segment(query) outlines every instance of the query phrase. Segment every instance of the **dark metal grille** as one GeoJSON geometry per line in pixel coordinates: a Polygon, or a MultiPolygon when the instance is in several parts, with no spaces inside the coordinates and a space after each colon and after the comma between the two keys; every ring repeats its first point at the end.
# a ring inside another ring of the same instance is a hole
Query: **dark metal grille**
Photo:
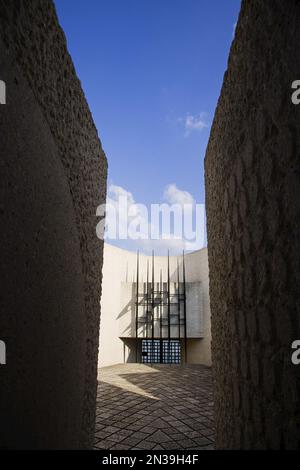
{"type": "Polygon", "coordinates": [[[158,340],[142,340],[142,363],[160,363],[161,361],[161,348],[160,341],[158,340]]]}
{"type": "Polygon", "coordinates": [[[174,364],[180,364],[181,360],[181,352],[180,341],[176,340],[170,340],[170,342],[166,340],[167,341],[163,341],[163,363],[174,364]]]}
{"type": "Polygon", "coordinates": [[[181,360],[181,346],[179,340],[149,340],[145,339],[147,340],[142,340],[142,363],[149,363],[153,364],[157,363],[170,364],[180,364],[181,360]]]}
{"type": "MultiPolygon", "coordinates": [[[[147,260],[147,276],[146,283],[143,282],[142,292],[139,291],[140,282],[139,271],[139,252],[137,256],[136,291],[135,312],[135,337],[138,339],[140,335],[140,330],[145,340],[142,347],[142,362],[147,363],[153,363],[157,362],[166,363],[179,363],[181,359],[180,341],[181,339],[184,349],[184,361],[187,362],[187,330],[186,307],[186,288],[184,251],[182,257],[182,281],[180,281],[179,262],[177,258],[177,284],[175,281],[175,292],[171,292],[169,252],[167,262],[167,282],[162,282],[162,270],[160,270],[160,280],[155,282],[154,273],[154,252],[152,252],[152,278],[150,282],[150,264],[147,260]],[[174,336],[174,328],[178,329],[174,336]],[[170,339],[175,336],[178,340],[170,339]]],[[[136,362],[138,362],[138,348],[136,348],[136,362]]]]}

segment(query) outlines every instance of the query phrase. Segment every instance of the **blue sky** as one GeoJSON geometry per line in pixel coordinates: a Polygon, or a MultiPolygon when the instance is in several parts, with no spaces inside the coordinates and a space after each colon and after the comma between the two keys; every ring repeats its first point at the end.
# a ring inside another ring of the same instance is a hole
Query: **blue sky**
{"type": "Polygon", "coordinates": [[[225,70],[229,51],[233,36],[233,29],[238,17],[241,0],[55,0],[58,16],[67,38],[68,47],[92,113],[109,165],[108,182],[131,193],[136,202],[148,204],[161,202],[167,186],[174,184],[179,191],[188,191],[198,203],[204,203],[204,175],[203,162],[210,129],[225,70]]]}

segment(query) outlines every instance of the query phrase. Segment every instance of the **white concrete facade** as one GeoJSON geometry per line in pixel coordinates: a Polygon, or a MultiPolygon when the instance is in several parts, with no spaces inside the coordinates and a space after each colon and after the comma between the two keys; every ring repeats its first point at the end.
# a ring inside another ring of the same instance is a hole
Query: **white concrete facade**
{"type": "MultiPolygon", "coordinates": [[[[127,362],[136,362],[136,347],[135,312],[137,257],[136,253],[121,249],[106,243],[104,247],[104,257],[101,306],[101,319],[99,357],[99,367],[107,366],[127,362]]],[[[186,289],[187,362],[200,364],[211,365],[211,339],[208,266],[207,249],[205,248],[185,255],[186,289]]],[[[147,272],[147,262],[149,266],[149,279],[151,283],[152,256],[139,254],[139,292],[142,292],[145,287],[147,272]]],[[[162,273],[162,282],[166,287],[167,277],[167,256],[156,256],[154,266],[154,278],[158,290],[160,277],[162,273]]],[[[177,280],[177,260],[179,263],[179,273],[182,269],[182,257],[170,256],[170,292],[176,292],[177,280]]],[[[171,338],[184,338],[183,326],[172,326],[171,320],[171,338]]],[[[140,325],[138,332],[139,339],[145,338],[145,332],[140,325]]],[[[158,323],[154,322],[154,336],[158,339],[158,323]]],[[[180,274],[180,286],[182,282],[182,274],[180,274]]],[[[164,329],[163,338],[167,336],[164,329]]],[[[182,353],[184,360],[184,351],[182,353]]]]}

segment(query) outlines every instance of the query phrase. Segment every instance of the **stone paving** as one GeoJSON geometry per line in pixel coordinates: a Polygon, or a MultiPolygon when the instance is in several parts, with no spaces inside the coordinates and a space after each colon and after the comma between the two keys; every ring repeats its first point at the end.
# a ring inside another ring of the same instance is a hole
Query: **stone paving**
{"type": "Polygon", "coordinates": [[[186,449],[201,450],[214,448],[214,433],[211,368],[198,365],[189,366],[163,365],[124,364],[100,369],[97,401],[95,442],[94,449],[139,450],[178,450],[186,449]]]}

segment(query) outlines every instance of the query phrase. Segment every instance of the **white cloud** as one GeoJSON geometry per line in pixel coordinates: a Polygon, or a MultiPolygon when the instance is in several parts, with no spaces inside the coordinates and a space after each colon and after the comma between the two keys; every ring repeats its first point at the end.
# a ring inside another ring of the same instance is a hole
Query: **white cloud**
{"type": "Polygon", "coordinates": [[[120,186],[115,185],[111,184],[108,189],[108,196],[111,200],[116,201],[122,196],[124,196],[128,199],[128,203],[130,204],[134,204],[135,201],[134,200],[132,193],[126,190],[120,186]]]}
{"type": "Polygon", "coordinates": [[[181,190],[174,183],[172,184],[167,185],[164,191],[164,198],[168,203],[173,204],[179,204],[182,206],[186,204],[190,204],[194,206],[195,200],[193,197],[189,192],[181,190]]]}
{"type": "MultiPolygon", "coordinates": [[[[182,230],[176,233],[175,222],[168,226],[169,220],[167,216],[163,219],[168,222],[164,226],[162,219],[151,218],[152,210],[144,205],[136,202],[132,193],[121,186],[111,184],[108,189],[106,216],[106,227],[105,240],[113,243],[124,248],[141,251],[148,254],[154,249],[156,254],[164,256],[169,248],[171,254],[178,254],[184,249],[190,251],[199,249],[204,246],[204,239],[195,234],[195,238],[187,237],[186,239],[185,224],[182,230]],[[153,234],[158,233],[157,240],[153,234]]],[[[162,197],[164,204],[158,203],[160,208],[165,205],[172,208],[181,207],[184,209],[182,213],[186,217],[189,213],[193,219],[190,220],[195,220],[196,212],[196,202],[193,196],[187,191],[179,189],[175,183],[171,183],[165,187],[162,197]]],[[[198,229],[204,230],[205,222],[203,216],[198,219],[198,229]]],[[[182,215],[176,222],[182,222],[182,215]]]]}
{"type": "Polygon", "coordinates": [[[111,228],[112,232],[106,233],[105,239],[113,236],[113,232],[115,231],[117,236],[122,239],[125,239],[130,231],[130,227],[136,231],[136,227],[139,226],[140,232],[145,239],[148,235],[148,221],[144,211],[144,206],[135,202],[132,193],[123,188],[123,187],[111,184],[108,189],[108,193],[106,202],[108,209],[106,212],[106,223],[107,227],[111,228]]]}
{"type": "Polygon", "coordinates": [[[193,116],[192,114],[188,113],[184,119],[182,118],[179,119],[179,122],[184,122],[185,134],[186,138],[191,132],[195,131],[200,132],[204,129],[208,127],[207,116],[206,112],[202,112],[198,115],[193,116]]]}
{"type": "Polygon", "coordinates": [[[149,255],[154,251],[156,255],[166,255],[169,249],[171,255],[181,254],[183,250],[187,250],[186,244],[185,240],[181,239],[171,239],[165,240],[161,239],[157,240],[152,240],[138,240],[136,245],[136,249],[138,249],[142,252],[149,255]]]}

